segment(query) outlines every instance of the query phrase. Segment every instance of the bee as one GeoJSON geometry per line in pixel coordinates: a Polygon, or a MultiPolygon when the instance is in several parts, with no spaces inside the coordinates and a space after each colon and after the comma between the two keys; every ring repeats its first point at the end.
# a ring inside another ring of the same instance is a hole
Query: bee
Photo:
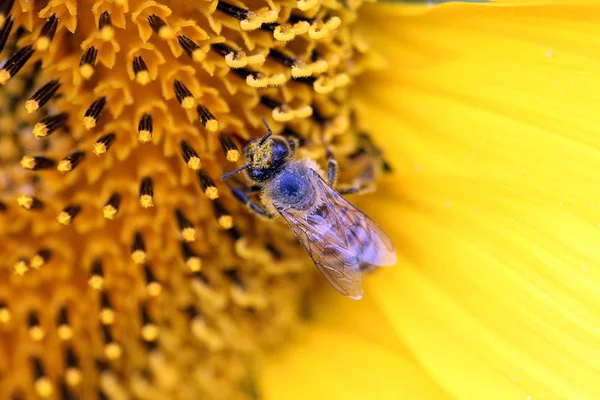
{"type": "Polygon", "coordinates": [[[220,177],[224,181],[243,171],[254,185],[242,188],[229,184],[233,196],[255,213],[268,218],[280,215],[295,234],[316,266],[332,286],[342,294],[353,299],[361,299],[363,292],[361,275],[379,266],[390,266],[396,263],[396,255],[392,242],[379,226],[342,196],[333,186],[337,172],[337,164],[331,152],[327,149],[328,163],[327,182],[322,176],[321,167],[311,158],[298,159],[295,155],[295,142],[274,134],[263,118],[268,133],[261,138],[250,141],[244,149],[245,165],[220,177]],[[260,198],[267,210],[248,196],[253,192],[260,192],[260,198]]]}

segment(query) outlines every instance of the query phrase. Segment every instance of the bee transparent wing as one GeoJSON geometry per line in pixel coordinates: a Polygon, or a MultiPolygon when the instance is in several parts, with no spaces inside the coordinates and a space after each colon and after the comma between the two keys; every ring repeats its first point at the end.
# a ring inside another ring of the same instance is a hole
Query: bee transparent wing
{"type": "Polygon", "coordinates": [[[298,238],[319,270],[332,286],[342,294],[354,299],[362,298],[363,291],[361,279],[360,262],[353,253],[339,243],[339,239],[331,236],[331,225],[329,220],[316,215],[304,216],[298,216],[280,208],[279,212],[298,238]]]}
{"type": "MultiPolygon", "coordinates": [[[[335,229],[339,234],[344,246],[356,255],[361,262],[373,266],[393,266],[396,262],[396,254],[391,240],[383,230],[372,220],[343,197],[321,178],[316,171],[312,171],[317,175],[315,180],[319,187],[326,207],[331,210],[334,219],[335,229]]],[[[366,264],[360,267],[365,270],[370,269],[366,264]]]]}

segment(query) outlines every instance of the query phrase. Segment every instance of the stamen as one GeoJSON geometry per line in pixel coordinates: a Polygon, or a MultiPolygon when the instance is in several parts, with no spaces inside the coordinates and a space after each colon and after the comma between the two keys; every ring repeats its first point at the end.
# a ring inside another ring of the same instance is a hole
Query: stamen
{"type": "Polygon", "coordinates": [[[38,210],[43,208],[44,207],[44,203],[38,199],[34,197],[26,195],[22,195],[18,197],[17,202],[19,206],[27,210],[38,210]]]}
{"type": "Polygon", "coordinates": [[[44,249],[37,250],[39,251],[31,258],[30,263],[30,265],[32,268],[37,270],[47,263],[50,259],[52,255],[52,254],[51,250],[44,248],[44,249]]]}
{"type": "Polygon", "coordinates": [[[68,311],[67,307],[63,305],[59,310],[57,317],[57,332],[58,336],[62,341],[66,341],[71,339],[73,335],[73,330],[69,322],[68,311]]]}
{"type": "Polygon", "coordinates": [[[198,116],[201,122],[206,129],[211,132],[216,132],[218,129],[218,122],[213,114],[205,107],[201,105],[197,105],[197,110],[198,116]]]}
{"type": "Polygon", "coordinates": [[[12,318],[12,314],[8,307],[8,306],[4,301],[0,300],[0,325],[6,325],[10,322],[12,318]]]}
{"type": "Polygon", "coordinates": [[[4,15],[0,14],[0,53],[3,51],[4,47],[6,44],[7,40],[10,35],[14,22],[14,20],[12,16],[10,16],[5,20],[3,26],[1,23],[3,16],[4,15]]]}
{"type": "Polygon", "coordinates": [[[103,136],[99,139],[96,142],[94,146],[93,153],[97,155],[98,156],[105,154],[108,150],[116,138],[116,137],[115,133],[110,133],[108,134],[103,136]]]}
{"type": "Polygon", "coordinates": [[[0,201],[0,213],[6,212],[8,210],[8,206],[3,202],[0,201]]]}
{"type": "Polygon", "coordinates": [[[121,200],[121,195],[118,193],[113,193],[105,205],[103,209],[103,215],[105,219],[113,220],[117,213],[118,213],[121,200]]]}
{"type": "Polygon", "coordinates": [[[174,32],[160,17],[155,14],[152,14],[147,17],[148,22],[155,33],[159,35],[163,39],[174,39],[174,32]]]}
{"type": "Polygon", "coordinates": [[[22,276],[27,272],[29,271],[29,266],[27,260],[24,258],[20,258],[13,266],[13,270],[15,274],[15,275],[22,276]]]}
{"type": "Polygon", "coordinates": [[[248,19],[249,11],[232,5],[222,1],[219,1],[217,5],[217,10],[218,10],[241,21],[248,19]]]}
{"type": "Polygon", "coordinates": [[[149,113],[144,113],[141,118],[138,125],[138,140],[143,143],[146,143],[152,140],[153,124],[152,117],[149,113]]]}
{"type": "Polygon", "coordinates": [[[136,82],[143,86],[149,83],[151,79],[149,73],[147,66],[145,62],[141,56],[137,56],[133,58],[132,64],[136,82]]]}
{"type": "Polygon", "coordinates": [[[154,207],[153,200],[153,182],[151,177],[144,177],[141,181],[139,191],[139,197],[140,205],[144,208],[154,207]]]}
{"type": "Polygon", "coordinates": [[[52,40],[56,32],[58,24],[58,18],[56,14],[52,14],[46,21],[41,31],[39,36],[35,42],[35,50],[40,51],[46,51],[49,47],[52,40]]]}
{"type": "Polygon", "coordinates": [[[114,321],[115,315],[115,311],[113,307],[108,294],[106,291],[102,291],[100,295],[101,306],[99,314],[99,319],[102,325],[111,325],[114,321]]]}
{"type": "Polygon", "coordinates": [[[274,259],[278,261],[282,259],[282,253],[271,243],[267,243],[265,247],[273,257],[274,259]]]}
{"type": "Polygon", "coordinates": [[[266,96],[261,96],[260,101],[261,104],[272,110],[273,110],[284,105],[283,104],[276,100],[266,96]]]}
{"type": "Polygon", "coordinates": [[[202,61],[205,57],[204,53],[201,49],[199,45],[185,35],[179,35],[178,38],[178,42],[186,54],[193,60],[197,62],[202,61]]]}
{"type": "Polygon", "coordinates": [[[39,138],[45,137],[51,134],[55,131],[65,126],[68,118],[68,114],[64,112],[53,116],[49,116],[43,119],[33,127],[33,133],[36,139],[41,139],[39,138]]]}
{"type": "Polygon", "coordinates": [[[229,135],[225,133],[219,134],[219,140],[222,147],[226,155],[226,159],[230,162],[237,162],[240,157],[240,153],[237,147],[229,135]]]}
{"type": "Polygon", "coordinates": [[[181,209],[177,208],[175,210],[175,214],[180,231],[181,236],[185,242],[191,242],[195,241],[196,237],[196,231],[192,223],[185,215],[181,209]]]}
{"type": "Polygon", "coordinates": [[[45,105],[49,100],[56,92],[60,86],[60,80],[56,79],[50,81],[37,91],[29,98],[25,104],[26,111],[31,114],[36,111],[41,107],[45,105]]]}
{"type": "Polygon", "coordinates": [[[67,382],[65,381],[66,379],[66,375],[63,381],[62,379],[59,384],[60,391],[61,395],[61,400],[74,400],[77,398],[76,396],[69,387],[67,382]]]}
{"type": "Polygon", "coordinates": [[[223,43],[214,43],[212,44],[211,45],[211,49],[219,54],[224,57],[231,53],[237,52],[230,47],[223,43]]]}
{"type": "Polygon", "coordinates": [[[188,167],[194,170],[198,170],[202,167],[200,158],[195,151],[185,140],[181,140],[180,142],[181,154],[188,167]]]}
{"type": "Polygon", "coordinates": [[[194,105],[195,102],[194,97],[187,87],[179,80],[174,80],[174,89],[177,100],[181,104],[184,109],[191,109],[194,105]]]}
{"type": "Polygon", "coordinates": [[[80,75],[86,80],[91,78],[94,73],[95,69],[96,60],[98,52],[97,48],[93,46],[89,47],[83,54],[80,63],[80,69],[79,67],[80,75]]]}
{"type": "Polygon", "coordinates": [[[95,127],[99,119],[106,104],[107,100],[106,96],[102,96],[94,101],[86,111],[83,121],[83,123],[87,130],[89,130],[95,127]]]}
{"type": "Polygon", "coordinates": [[[108,11],[104,11],[99,18],[98,25],[98,29],[101,34],[101,38],[105,41],[109,41],[113,39],[115,31],[112,22],[111,16],[108,11]]]}
{"type": "Polygon", "coordinates": [[[63,174],[72,171],[85,157],[85,152],[81,151],[75,151],[70,155],[66,157],[57,164],[57,170],[63,174]]]}
{"type": "Polygon", "coordinates": [[[144,273],[146,284],[146,289],[149,296],[154,297],[159,296],[162,291],[162,285],[157,281],[155,276],[152,270],[148,264],[144,264],[143,269],[144,269],[144,273]]]}
{"type": "Polygon", "coordinates": [[[62,225],[67,225],[71,224],[74,218],[78,215],[81,210],[81,206],[77,205],[70,205],[66,207],[58,214],[57,219],[58,223],[62,225]]]}
{"type": "Polygon", "coordinates": [[[134,235],[134,239],[131,246],[131,257],[135,264],[142,264],[146,262],[146,257],[147,257],[145,244],[143,238],[142,233],[138,231],[134,235]]]}
{"type": "Polygon", "coordinates": [[[104,281],[104,275],[103,268],[102,259],[98,257],[93,260],[90,270],[90,276],[88,280],[88,284],[95,290],[99,291],[103,289],[104,281]]]}
{"type": "Polygon", "coordinates": [[[64,356],[66,368],[65,373],[65,380],[68,385],[72,387],[76,387],[81,383],[82,379],[82,373],[79,366],[79,361],[77,356],[75,352],[71,346],[67,346],[65,349],[65,353],[64,356]]]}
{"type": "Polygon", "coordinates": [[[35,170],[40,170],[52,168],[56,167],[56,162],[52,159],[40,156],[36,156],[34,157],[25,155],[21,160],[20,164],[24,169],[35,170]]]}
{"type": "Polygon", "coordinates": [[[36,312],[32,310],[28,314],[28,331],[29,335],[33,341],[41,341],[45,337],[45,333],[40,325],[39,318],[36,312]]]}
{"type": "Polygon", "coordinates": [[[220,202],[216,201],[212,203],[217,220],[218,224],[224,229],[227,230],[231,229],[234,225],[233,218],[231,215],[224,207],[220,202]]]}
{"type": "Polygon", "coordinates": [[[43,398],[48,398],[52,396],[54,389],[51,381],[45,373],[45,370],[41,361],[39,358],[34,356],[31,360],[32,360],[33,373],[34,383],[34,389],[37,395],[43,398]]]}
{"type": "Polygon", "coordinates": [[[146,304],[142,303],[140,306],[141,322],[141,335],[144,341],[149,342],[156,341],[159,333],[159,329],[152,319],[148,311],[146,304]]]}
{"type": "Polygon", "coordinates": [[[101,328],[104,345],[104,353],[107,358],[112,361],[116,360],[120,358],[122,354],[122,350],[120,345],[114,341],[113,337],[111,332],[110,325],[101,324],[101,328]]]}
{"type": "Polygon", "coordinates": [[[181,241],[181,249],[183,258],[187,266],[191,271],[195,272],[200,270],[202,266],[202,262],[201,259],[185,241],[181,241]]]}
{"type": "Polygon", "coordinates": [[[9,15],[11,10],[14,3],[14,0],[2,0],[0,3],[0,25],[1,25],[5,22],[9,15]]]}
{"type": "Polygon", "coordinates": [[[199,180],[202,190],[207,197],[211,200],[216,200],[219,196],[218,190],[212,179],[205,173],[203,169],[199,169],[197,172],[197,176],[199,180]]]}
{"type": "Polygon", "coordinates": [[[34,51],[33,47],[31,44],[22,48],[9,59],[0,69],[0,85],[6,84],[12,77],[16,75],[29,59],[33,55],[34,51]]]}
{"type": "Polygon", "coordinates": [[[229,269],[224,271],[225,275],[230,279],[232,283],[240,288],[244,289],[246,287],[245,286],[237,270],[235,269],[229,269]]]}

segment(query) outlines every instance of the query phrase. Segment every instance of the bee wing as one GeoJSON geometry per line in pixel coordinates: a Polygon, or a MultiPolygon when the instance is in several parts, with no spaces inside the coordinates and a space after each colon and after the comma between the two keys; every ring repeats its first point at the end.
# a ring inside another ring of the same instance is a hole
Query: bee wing
{"type": "MultiPolygon", "coordinates": [[[[357,258],[365,264],[369,264],[373,266],[393,266],[396,262],[396,254],[391,240],[387,235],[375,222],[344,198],[320,177],[319,173],[314,172],[317,177],[316,181],[322,194],[323,201],[335,219],[332,223],[336,223],[335,231],[339,233],[340,237],[345,247],[355,254],[357,258]]],[[[362,265],[361,269],[369,269],[368,266],[362,265]]]]}

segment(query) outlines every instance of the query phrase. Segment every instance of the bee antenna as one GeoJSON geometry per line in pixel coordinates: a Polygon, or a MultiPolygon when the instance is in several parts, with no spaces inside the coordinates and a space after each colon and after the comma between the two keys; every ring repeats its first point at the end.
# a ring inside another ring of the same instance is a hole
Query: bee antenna
{"type": "Polygon", "coordinates": [[[273,133],[270,127],[264,118],[261,118],[261,120],[265,126],[267,130],[267,134],[261,138],[258,145],[261,146],[264,144],[264,143],[272,134],[273,133]]]}
{"type": "Polygon", "coordinates": [[[250,166],[250,164],[246,164],[241,167],[233,171],[223,175],[221,178],[222,182],[223,181],[235,175],[244,170],[250,166]]]}

